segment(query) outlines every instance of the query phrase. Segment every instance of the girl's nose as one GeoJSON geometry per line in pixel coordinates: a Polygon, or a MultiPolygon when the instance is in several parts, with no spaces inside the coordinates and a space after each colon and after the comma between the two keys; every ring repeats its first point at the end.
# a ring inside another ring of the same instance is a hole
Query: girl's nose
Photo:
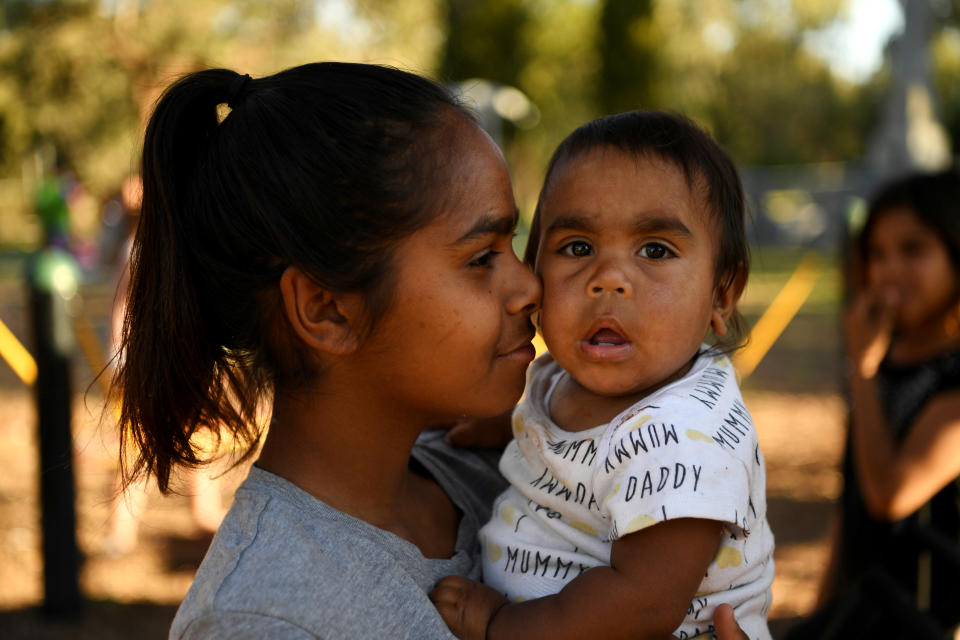
{"type": "Polygon", "coordinates": [[[540,308],[542,297],[542,286],[540,278],[529,268],[518,260],[514,259],[516,268],[516,274],[510,277],[511,286],[506,303],[506,311],[511,314],[522,314],[531,315],[540,308]]]}
{"type": "Polygon", "coordinates": [[[868,273],[868,280],[872,286],[879,287],[896,283],[901,276],[902,266],[898,260],[889,258],[885,258],[887,259],[874,261],[870,266],[868,273]]]}
{"type": "Polygon", "coordinates": [[[630,299],[633,294],[633,287],[625,272],[615,263],[601,264],[589,281],[587,287],[587,295],[592,299],[611,294],[630,299]]]}

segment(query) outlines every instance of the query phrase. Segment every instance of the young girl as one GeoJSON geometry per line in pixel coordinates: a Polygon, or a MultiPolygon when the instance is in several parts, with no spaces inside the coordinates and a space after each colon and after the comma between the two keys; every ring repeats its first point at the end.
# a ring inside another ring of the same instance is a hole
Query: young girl
{"type": "MultiPolygon", "coordinates": [[[[222,69],[186,75],[163,95],[148,125],[143,154],[143,208],[132,256],[131,283],[118,382],[124,422],[140,452],[137,471],[151,471],[165,490],[175,467],[205,463],[190,439],[196,432],[227,433],[251,456],[262,437],[256,419],[258,404],[267,403],[272,419],[259,458],[242,484],[173,623],[171,638],[450,638],[449,632],[426,594],[444,574],[481,577],[476,535],[504,484],[489,454],[447,447],[441,431],[424,429],[465,417],[481,418],[506,411],[518,400],[533,353],[531,316],[540,304],[540,284],[510,252],[516,209],[503,157],[490,139],[440,86],[414,75],[368,64],[309,64],[256,80],[222,69]]],[[[732,640],[740,637],[727,610],[719,615],[732,640]]]]}
{"type": "Polygon", "coordinates": [[[919,611],[939,626],[937,638],[960,623],[960,568],[918,543],[921,530],[928,540],[940,540],[956,557],[960,526],[960,309],[960,176],[952,169],[943,173],[910,175],[886,185],[873,197],[857,249],[858,272],[853,299],[845,319],[850,399],[850,429],[845,457],[840,534],[821,601],[837,596],[804,630],[822,636],[819,625],[831,624],[840,633],[880,633],[889,638],[921,638],[919,611]],[[858,594],[855,607],[849,594],[858,594]]]}
{"type": "Polygon", "coordinates": [[[197,72],[174,84],[160,100],[147,128],[143,156],[143,208],[132,256],[132,276],[119,377],[124,422],[140,452],[139,469],[151,471],[166,490],[174,466],[204,463],[190,441],[196,431],[228,430],[251,455],[260,436],[256,416],[259,402],[272,402],[269,437],[216,537],[172,626],[172,638],[245,637],[444,638],[450,635],[426,595],[437,579],[450,573],[480,577],[474,538],[503,482],[488,456],[447,447],[437,431],[420,436],[426,425],[502,412],[517,402],[533,352],[531,315],[540,303],[538,281],[510,252],[516,209],[504,160],[495,145],[440,86],[411,74],[376,66],[327,63],[302,66],[256,80],[223,69],[197,72]]]}
{"type": "Polygon", "coordinates": [[[741,624],[751,638],[770,638],[765,618],[771,599],[773,538],[765,517],[765,470],[752,421],[737,388],[736,374],[721,350],[703,344],[709,333],[728,344],[737,338],[736,304],[747,278],[743,191],[734,164],[710,138],[685,118],[659,113],[635,112],[602,118],[577,129],[559,147],[551,161],[534,220],[526,258],[543,280],[544,292],[539,324],[549,351],[530,368],[525,397],[512,416],[514,438],[499,464],[511,487],[495,503],[493,517],[482,531],[485,586],[452,577],[441,582],[432,596],[453,631],[464,638],[692,637],[713,632],[713,610],[721,601],[733,603],[741,624]]]}

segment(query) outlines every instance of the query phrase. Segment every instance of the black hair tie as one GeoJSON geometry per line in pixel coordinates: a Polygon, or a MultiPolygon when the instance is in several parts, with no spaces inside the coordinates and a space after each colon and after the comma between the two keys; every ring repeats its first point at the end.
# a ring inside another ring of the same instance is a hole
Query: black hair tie
{"type": "Polygon", "coordinates": [[[252,79],[249,74],[242,74],[244,75],[239,75],[232,81],[228,91],[228,96],[226,103],[231,109],[235,107],[236,103],[243,98],[243,92],[247,85],[252,79]]]}

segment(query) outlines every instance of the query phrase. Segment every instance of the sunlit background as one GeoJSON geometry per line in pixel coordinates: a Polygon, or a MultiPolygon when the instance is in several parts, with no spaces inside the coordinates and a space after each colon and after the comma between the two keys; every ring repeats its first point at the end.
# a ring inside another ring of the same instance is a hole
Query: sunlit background
{"type": "MultiPolygon", "coordinates": [[[[510,164],[522,220],[516,246],[522,247],[548,156],[563,137],[584,121],[608,113],[640,108],[681,111],[710,131],[741,167],[750,202],[754,268],[741,308],[756,330],[737,362],[767,455],[771,520],[778,542],[773,625],[776,635],[813,606],[831,509],[841,483],[836,468],[844,438],[838,319],[843,297],[844,248],[864,213],[864,198],[881,180],[913,168],[944,168],[957,156],[960,132],[960,0],[235,0],[4,0],[0,7],[0,555],[0,627],[22,637],[162,637],[209,539],[196,533],[185,498],[150,496],[137,549],[120,554],[103,544],[116,468],[116,435],[96,375],[108,361],[108,322],[122,242],[131,225],[120,198],[123,181],[137,171],[138,139],[159,92],[181,73],[221,65],[257,76],[316,59],[384,63],[426,74],[460,91],[501,145],[510,164]],[[64,295],[73,373],[73,432],[81,589],[87,600],[82,618],[54,625],[33,611],[44,598],[39,519],[37,431],[30,364],[35,353],[28,310],[26,262],[45,243],[37,196],[54,179],[68,210],[62,243],[73,261],[64,295]]],[[[228,475],[220,490],[226,503],[243,470],[228,475]]]]}

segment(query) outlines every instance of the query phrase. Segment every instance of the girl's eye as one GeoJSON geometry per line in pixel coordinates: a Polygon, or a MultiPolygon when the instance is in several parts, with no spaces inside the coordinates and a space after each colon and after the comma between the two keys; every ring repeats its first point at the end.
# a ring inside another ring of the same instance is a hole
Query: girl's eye
{"type": "Polygon", "coordinates": [[[638,253],[642,257],[654,260],[659,260],[675,256],[674,252],[664,245],[656,242],[650,242],[641,247],[638,253]]]}
{"type": "Polygon", "coordinates": [[[564,245],[561,249],[561,253],[573,257],[585,257],[593,254],[593,250],[590,244],[584,241],[574,241],[564,245]]]}
{"type": "Polygon", "coordinates": [[[922,255],[926,247],[920,242],[913,241],[911,242],[905,242],[902,246],[901,250],[903,254],[908,257],[916,257],[922,255]]]}
{"type": "Polygon", "coordinates": [[[502,252],[494,251],[489,249],[481,252],[472,258],[468,265],[471,267],[490,267],[494,258],[502,252]]]}

